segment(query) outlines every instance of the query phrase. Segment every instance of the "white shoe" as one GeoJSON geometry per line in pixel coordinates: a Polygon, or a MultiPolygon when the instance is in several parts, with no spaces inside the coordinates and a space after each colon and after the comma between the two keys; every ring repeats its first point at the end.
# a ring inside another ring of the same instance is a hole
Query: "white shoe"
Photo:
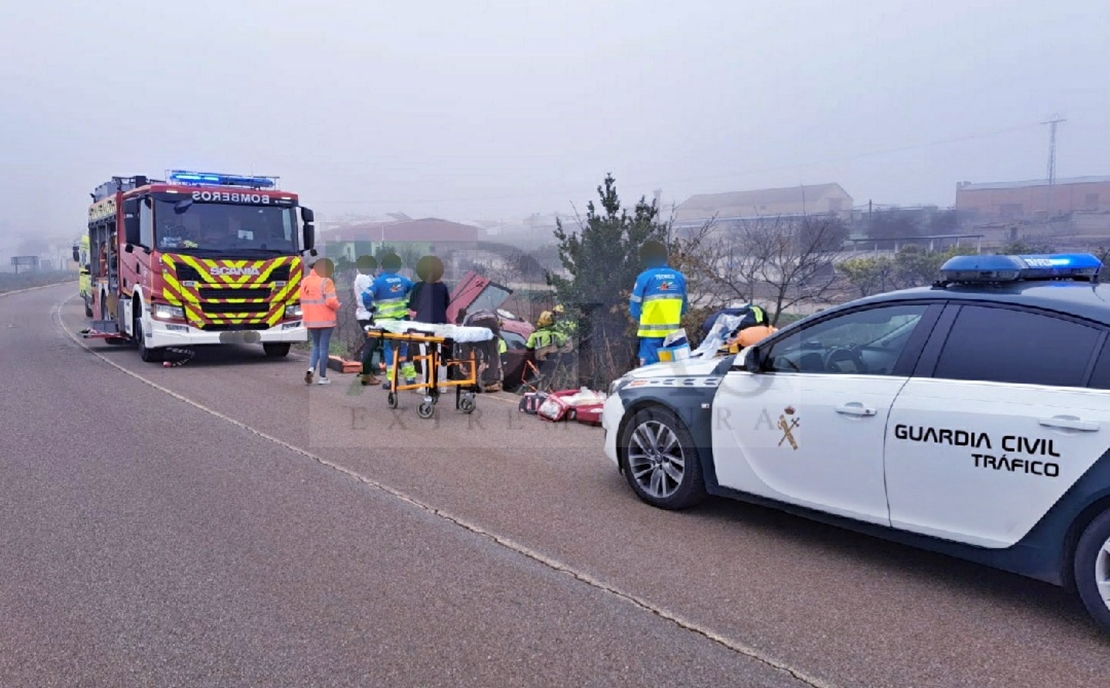
{"type": "Polygon", "coordinates": [[[324,376],[318,379],[317,382],[318,385],[324,385],[329,384],[332,382],[331,381],[328,377],[324,376]]]}

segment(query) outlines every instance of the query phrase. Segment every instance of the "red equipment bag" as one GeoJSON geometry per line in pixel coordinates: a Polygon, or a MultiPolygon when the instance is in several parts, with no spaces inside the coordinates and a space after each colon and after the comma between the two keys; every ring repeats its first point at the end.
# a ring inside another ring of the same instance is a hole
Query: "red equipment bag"
{"type": "Polygon", "coordinates": [[[540,407],[548,395],[542,392],[530,392],[524,394],[519,402],[518,409],[522,412],[532,415],[537,415],[540,407]]]}
{"type": "Polygon", "coordinates": [[[565,420],[574,420],[576,413],[576,409],[569,403],[568,399],[579,393],[579,390],[565,390],[550,393],[540,406],[538,410],[538,414],[541,418],[554,422],[559,422],[565,420]]]}
{"type": "Polygon", "coordinates": [[[603,404],[590,404],[578,406],[574,409],[575,413],[575,419],[577,422],[589,425],[600,425],[602,412],[603,408],[603,404]]]}

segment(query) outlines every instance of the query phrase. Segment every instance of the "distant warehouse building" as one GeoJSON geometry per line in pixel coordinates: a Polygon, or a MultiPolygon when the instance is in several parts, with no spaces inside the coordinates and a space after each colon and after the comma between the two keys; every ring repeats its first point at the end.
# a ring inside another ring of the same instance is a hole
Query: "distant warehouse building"
{"type": "Polygon", "coordinates": [[[698,195],[693,196],[675,208],[675,227],[696,227],[714,217],[720,227],[758,218],[792,218],[808,216],[835,216],[846,220],[850,218],[853,201],[851,196],[838,183],[828,183],[780,188],[698,195]]]}
{"type": "Polygon", "coordinates": [[[1077,213],[1093,213],[1110,212],[1110,177],[1078,177],[1058,180],[1050,187],[1047,180],[1017,182],[979,183],[962,182],[957,185],[956,198],[956,210],[962,218],[976,223],[1004,221],[1029,221],[1040,222],[1077,213]]]}

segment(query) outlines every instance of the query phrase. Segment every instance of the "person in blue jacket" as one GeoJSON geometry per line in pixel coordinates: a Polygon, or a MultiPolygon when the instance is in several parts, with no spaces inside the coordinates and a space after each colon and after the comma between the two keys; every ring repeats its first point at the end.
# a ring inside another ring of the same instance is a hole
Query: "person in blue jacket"
{"type": "Polygon", "coordinates": [[[629,308],[631,317],[638,322],[639,360],[641,366],[659,362],[658,351],[667,336],[681,328],[681,319],[688,307],[686,278],[681,272],[667,266],[668,254],[666,246],[659,241],[647,241],[641,249],[641,256],[647,268],[638,276],[630,298],[629,308]]]}
{"type": "MultiPolygon", "coordinates": [[[[414,285],[410,279],[398,273],[402,266],[401,258],[395,254],[388,254],[381,259],[380,264],[382,271],[374,281],[371,290],[373,301],[376,307],[375,318],[377,322],[392,320],[396,321],[407,320],[409,316],[409,297],[414,285]]],[[[412,362],[407,360],[408,354],[407,344],[401,343],[399,350],[398,361],[404,361],[401,372],[408,384],[415,383],[415,368],[412,362]]],[[[386,338],[383,345],[383,352],[387,366],[391,366],[393,361],[392,342],[386,338]]],[[[389,387],[389,381],[383,382],[383,387],[389,387]]]]}

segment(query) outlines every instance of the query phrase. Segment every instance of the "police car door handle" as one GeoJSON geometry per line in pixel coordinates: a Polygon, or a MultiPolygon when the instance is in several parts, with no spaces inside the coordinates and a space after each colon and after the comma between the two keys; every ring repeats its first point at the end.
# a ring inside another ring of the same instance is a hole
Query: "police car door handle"
{"type": "Polygon", "coordinates": [[[1091,421],[1085,421],[1073,416],[1058,416],[1049,418],[1040,418],[1039,423],[1044,426],[1092,432],[1099,430],[1099,424],[1091,421]]]}
{"type": "Polygon", "coordinates": [[[863,416],[867,417],[874,416],[876,413],[875,409],[863,406],[863,405],[857,402],[852,402],[836,407],[836,412],[847,415],[863,416]]]}

